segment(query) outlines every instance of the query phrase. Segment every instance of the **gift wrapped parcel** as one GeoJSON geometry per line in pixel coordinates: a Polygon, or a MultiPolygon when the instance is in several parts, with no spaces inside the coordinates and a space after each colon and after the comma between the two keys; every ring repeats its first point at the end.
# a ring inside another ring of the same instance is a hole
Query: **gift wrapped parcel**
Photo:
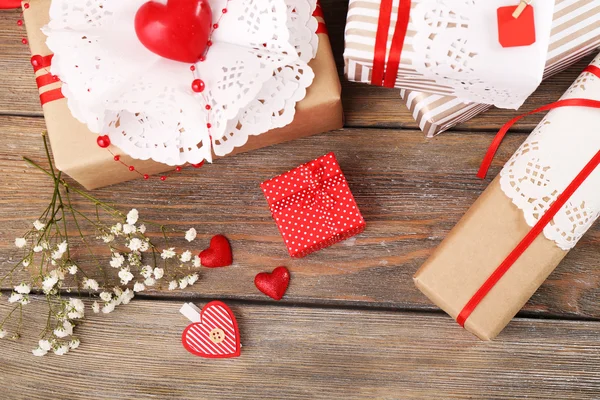
{"type": "Polygon", "coordinates": [[[434,302],[467,329],[483,339],[492,339],[504,328],[600,215],[600,168],[590,169],[589,165],[600,156],[600,136],[597,131],[600,123],[600,56],[598,56],[554,106],[570,104],[550,111],[525,142],[507,163],[501,172],[416,274],[414,280],[418,288],[434,302]],[[576,182],[580,185],[571,195],[566,195],[576,182]],[[581,174],[585,171],[590,174],[581,181],[581,174]],[[532,235],[538,229],[540,234],[532,235]]]}

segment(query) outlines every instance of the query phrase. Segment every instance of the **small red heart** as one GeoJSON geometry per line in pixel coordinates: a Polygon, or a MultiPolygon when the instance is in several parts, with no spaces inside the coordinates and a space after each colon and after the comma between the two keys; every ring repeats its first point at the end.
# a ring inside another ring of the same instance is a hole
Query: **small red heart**
{"type": "Polygon", "coordinates": [[[272,273],[267,273],[265,272],[257,274],[254,281],[257,288],[263,293],[276,300],[281,300],[285,294],[289,284],[290,278],[290,273],[286,267],[281,266],[274,269],[272,273]]]}
{"type": "Polygon", "coordinates": [[[222,235],[216,235],[211,239],[209,248],[202,251],[199,255],[201,263],[204,267],[213,268],[223,267],[231,265],[233,262],[232,252],[230,244],[227,238],[222,235]]]}
{"type": "Polygon", "coordinates": [[[141,6],[135,17],[135,31],[141,43],[152,52],[167,59],[189,63],[196,63],[204,53],[208,42],[212,24],[212,12],[208,0],[168,0],[166,4],[155,1],[150,1],[141,6]]]}
{"type": "Polygon", "coordinates": [[[182,344],[189,352],[197,356],[207,358],[227,358],[238,357],[240,354],[240,337],[237,322],[233,313],[228,306],[219,301],[212,301],[205,306],[201,312],[201,322],[191,324],[186,328],[182,334],[182,344]]]}

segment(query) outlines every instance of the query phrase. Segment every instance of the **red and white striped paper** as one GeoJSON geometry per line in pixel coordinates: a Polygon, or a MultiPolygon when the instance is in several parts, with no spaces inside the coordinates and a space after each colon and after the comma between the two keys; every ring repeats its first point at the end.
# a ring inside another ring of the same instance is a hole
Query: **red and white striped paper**
{"type": "Polygon", "coordinates": [[[182,335],[182,342],[185,348],[194,355],[206,358],[225,358],[238,357],[240,354],[240,344],[239,333],[236,319],[229,307],[220,301],[212,301],[205,306],[201,312],[201,322],[190,324],[184,331],[182,335]],[[213,339],[215,332],[224,333],[224,338],[222,341],[213,339]]]}

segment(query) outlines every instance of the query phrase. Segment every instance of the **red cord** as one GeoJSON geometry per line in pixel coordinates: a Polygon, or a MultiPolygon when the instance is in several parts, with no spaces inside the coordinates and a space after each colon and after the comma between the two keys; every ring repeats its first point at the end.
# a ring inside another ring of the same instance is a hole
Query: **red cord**
{"type": "Polygon", "coordinates": [[[457,318],[457,322],[462,326],[471,314],[483,299],[520,257],[530,246],[537,237],[542,233],[544,229],[553,219],[560,210],[600,163],[600,150],[590,161],[557,199],[548,210],[517,246],[492,274],[473,296],[461,311],[457,318]]]}
{"type": "MultiPolygon", "coordinates": [[[[456,320],[463,328],[467,319],[485,297],[541,233],[575,192],[596,168],[600,163],[600,152],[599,150],[586,166],[560,195],[548,210],[509,255],[491,275],[470,299],[459,314],[456,320]]],[[[519,120],[526,116],[539,112],[546,111],[562,107],[573,106],[596,108],[600,109],[600,101],[578,98],[576,99],[563,99],[514,118],[501,128],[487,152],[477,176],[483,179],[486,175],[496,152],[508,130],[519,120]]],[[[590,65],[583,72],[589,72],[600,78],[600,68],[590,65]]]]}

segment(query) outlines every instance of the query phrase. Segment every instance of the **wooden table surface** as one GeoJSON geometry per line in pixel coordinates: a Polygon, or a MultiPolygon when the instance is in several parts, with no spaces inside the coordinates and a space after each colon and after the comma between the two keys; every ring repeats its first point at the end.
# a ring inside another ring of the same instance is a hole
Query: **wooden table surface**
{"type": "MultiPolygon", "coordinates": [[[[495,342],[481,342],[432,305],[413,285],[411,277],[490,182],[477,180],[475,173],[495,130],[516,113],[494,109],[434,139],[425,139],[399,97],[398,91],[343,82],[346,128],[220,160],[199,170],[186,168],[176,178],[159,185],[139,180],[95,191],[94,195],[126,211],[136,206],[145,218],[181,232],[194,225],[201,244],[214,233],[223,232],[233,241],[235,264],[225,269],[202,270],[198,284],[182,292],[143,292],[129,305],[107,315],[91,315],[78,330],[82,347],[65,357],[34,358],[30,352],[45,319],[43,299],[38,297],[24,310],[30,326],[18,342],[0,340],[0,399],[131,399],[135,398],[236,399],[316,398],[339,399],[467,398],[472,399],[600,399],[600,226],[593,227],[495,342]],[[330,151],[335,151],[369,227],[363,234],[298,261],[289,258],[259,188],[260,182],[330,151]],[[212,299],[226,300],[238,318],[244,348],[240,359],[207,360],[190,356],[181,345],[180,336],[187,323],[177,310],[185,300],[201,305],[212,299]],[[252,284],[255,274],[285,264],[293,274],[290,287],[283,301],[277,303],[260,294],[252,284]]],[[[28,47],[20,43],[25,30],[17,25],[18,11],[0,12],[0,130],[4,145],[0,149],[0,274],[10,270],[13,243],[45,207],[52,189],[47,178],[21,162],[21,154],[45,163],[40,134],[45,126],[29,61],[28,47]]],[[[559,98],[591,58],[544,83],[522,109],[526,111],[559,98]]],[[[346,0],[323,0],[323,6],[341,76],[346,0]]],[[[530,117],[515,128],[502,147],[489,176],[494,176],[542,117],[530,117]]],[[[8,311],[6,296],[0,303],[0,317],[8,311]]]]}

